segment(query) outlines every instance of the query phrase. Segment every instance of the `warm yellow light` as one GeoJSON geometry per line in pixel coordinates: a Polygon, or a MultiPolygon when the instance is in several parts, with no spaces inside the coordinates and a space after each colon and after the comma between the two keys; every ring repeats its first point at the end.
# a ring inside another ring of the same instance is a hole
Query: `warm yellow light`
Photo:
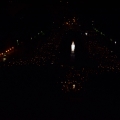
{"type": "Polygon", "coordinates": [[[8,51],[9,53],[9,50],[8,51]]]}
{"type": "Polygon", "coordinates": [[[73,22],[75,22],[75,19],[73,19],[73,22]]]}
{"type": "Polygon", "coordinates": [[[73,89],[75,89],[75,84],[73,84],[73,89]]]}
{"type": "Polygon", "coordinates": [[[65,23],[68,24],[68,22],[65,23]]]}
{"type": "Polygon", "coordinates": [[[7,51],[6,50],[6,52],[7,52],[7,51]]]}

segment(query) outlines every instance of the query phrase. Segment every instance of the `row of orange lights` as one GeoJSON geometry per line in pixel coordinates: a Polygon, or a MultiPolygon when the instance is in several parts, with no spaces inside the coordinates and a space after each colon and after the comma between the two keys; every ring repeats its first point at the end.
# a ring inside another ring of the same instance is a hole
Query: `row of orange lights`
{"type": "MultiPolygon", "coordinates": [[[[5,51],[6,53],[14,49],[14,47],[10,48],[10,49],[5,51]]],[[[0,55],[3,55],[5,53],[0,53],[0,55]]]]}
{"type": "Polygon", "coordinates": [[[13,49],[15,48],[13,47],[8,50],[6,50],[6,53],[12,50],[13,49]]]}

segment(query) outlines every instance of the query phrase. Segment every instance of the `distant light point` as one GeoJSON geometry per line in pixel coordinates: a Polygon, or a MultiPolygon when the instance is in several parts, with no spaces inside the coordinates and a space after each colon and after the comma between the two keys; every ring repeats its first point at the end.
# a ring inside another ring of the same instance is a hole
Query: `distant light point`
{"type": "Polygon", "coordinates": [[[88,34],[89,33],[85,33],[86,37],[88,34]]]}
{"type": "Polygon", "coordinates": [[[73,89],[75,89],[75,84],[73,84],[73,89]]]}

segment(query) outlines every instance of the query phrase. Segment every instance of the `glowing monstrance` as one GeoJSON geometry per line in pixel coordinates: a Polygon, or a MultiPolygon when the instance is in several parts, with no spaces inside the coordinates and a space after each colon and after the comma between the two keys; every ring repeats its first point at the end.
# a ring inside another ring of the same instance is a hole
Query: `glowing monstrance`
{"type": "Polygon", "coordinates": [[[73,41],[71,47],[71,52],[74,53],[75,49],[75,45],[73,41]]]}

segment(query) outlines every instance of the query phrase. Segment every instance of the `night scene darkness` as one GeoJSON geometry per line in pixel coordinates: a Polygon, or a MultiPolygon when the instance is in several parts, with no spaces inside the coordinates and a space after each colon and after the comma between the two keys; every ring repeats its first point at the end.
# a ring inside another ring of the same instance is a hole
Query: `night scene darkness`
{"type": "Polygon", "coordinates": [[[5,0],[1,2],[0,21],[0,120],[74,120],[120,120],[120,46],[120,13],[119,2],[111,1],[104,1],[82,0],[78,1],[72,0],[50,0],[48,1],[44,0],[40,1],[30,0],[31,1],[23,0],[5,0]]]}

